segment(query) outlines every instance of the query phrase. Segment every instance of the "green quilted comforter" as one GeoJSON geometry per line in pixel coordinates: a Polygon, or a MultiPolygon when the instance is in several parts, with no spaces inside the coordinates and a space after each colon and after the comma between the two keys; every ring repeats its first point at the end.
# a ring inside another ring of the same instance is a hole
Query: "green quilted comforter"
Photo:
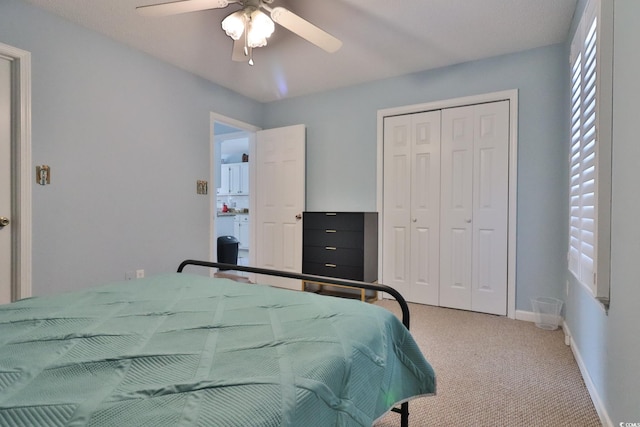
{"type": "Polygon", "coordinates": [[[355,301],[206,277],[176,273],[51,296],[27,299],[0,307],[0,426],[369,426],[398,402],[435,392],[435,375],[408,332],[393,314],[379,307],[355,301]]]}

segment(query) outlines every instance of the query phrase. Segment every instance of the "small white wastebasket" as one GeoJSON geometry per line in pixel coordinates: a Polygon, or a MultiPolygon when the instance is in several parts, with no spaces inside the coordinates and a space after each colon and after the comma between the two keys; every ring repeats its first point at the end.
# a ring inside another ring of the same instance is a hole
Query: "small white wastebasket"
{"type": "Polygon", "coordinates": [[[553,330],[557,329],[561,319],[560,315],[563,303],[563,301],[555,298],[545,297],[539,297],[531,299],[533,309],[535,316],[535,325],[542,329],[549,330],[553,330]]]}

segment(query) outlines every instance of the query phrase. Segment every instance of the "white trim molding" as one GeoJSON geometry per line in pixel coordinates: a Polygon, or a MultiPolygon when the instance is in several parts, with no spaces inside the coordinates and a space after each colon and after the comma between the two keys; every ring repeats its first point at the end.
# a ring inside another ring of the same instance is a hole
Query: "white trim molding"
{"type": "MultiPolygon", "coordinates": [[[[250,133],[249,142],[249,159],[255,159],[255,142],[256,138],[255,133],[262,129],[254,125],[213,112],[210,112],[210,175],[209,179],[210,215],[210,231],[209,246],[210,244],[209,257],[210,261],[215,261],[217,257],[217,252],[216,239],[212,236],[216,236],[215,223],[216,213],[217,183],[215,179],[216,139],[214,128],[216,122],[250,133]]],[[[249,180],[251,189],[255,189],[256,180],[254,166],[255,162],[249,162],[249,180]]],[[[250,247],[255,247],[255,234],[254,215],[250,215],[250,247]]],[[[255,192],[250,190],[249,197],[249,212],[256,212],[255,192]]],[[[254,265],[254,261],[255,251],[250,251],[250,265],[254,265]]],[[[214,275],[214,270],[210,269],[210,274],[214,275]]]]}
{"type": "Polygon", "coordinates": [[[0,43],[0,55],[12,61],[12,83],[13,89],[17,95],[13,100],[13,109],[16,113],[14,117],[13,146],[15,155],[12,159],[12,164],[14,169],[13,200],[16,207],[14,207],[17,218],[16,238],[12,246],[12,256],[16,267],[13,272],[14,282],[14,289],[12,289],[12,299],[17,300],[32,296],[32,181],[31,166],[32,162],[31,143],[31,53],[26,51],[0,43]]]}
{"type": "Polygon", "coordinates": [[[590,396],[603,427],[614,427],[614,425],[599,394],[597,389],[592,380],[581,356],[579,349],[574,340],[570,330],[566,322],[563,322],[562,326],[565,336],[565,343],[570,346],[571,349],[584,381],[590,396]]]}
{"type": "MultiPolygon", "coordinates": [[[[508,193],[509,197],[508,212],[508,251],[507,274],[507,317],[516,319],[516,247],[517,209],[518,123],[518,89],[503,91],[425,103],[378,110],[377,116],[377,211],[383,216],[383,148],[384,142],[383,138],[384,132],[383,127],[384,117],[416,113],[420,112],[464,106],[506,100],[510,101],[509,134],[509,176],[508,193]]],[[[379,251],[379,267],[380,271],[383,265],[382,258],[382,251],[379,251]]],[[[382,232],[379,231],[379,247],[382,247],[382,232]]],[[[384,222],[380,217],[379,226],[384,222]]],[[[381,270],[378,277],[383,277],[381,270]]]]}

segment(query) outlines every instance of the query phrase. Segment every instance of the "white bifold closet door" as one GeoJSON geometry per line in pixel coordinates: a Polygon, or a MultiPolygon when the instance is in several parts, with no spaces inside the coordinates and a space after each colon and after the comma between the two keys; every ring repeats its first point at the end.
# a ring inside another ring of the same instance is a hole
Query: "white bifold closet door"
{"type": "Polygon", "coordinates": [[[396,288],[410,301],[420,303],[505,315],[507,308],[508,151],[509,134],[509,101],[496,102],[384,118],[383,283],[396,288]]]}
{"type": "Polygon", "coordinates": [[[507,275],[508,169],[509,107],[508,101],[497,102],[442,110],[441,200],[440,271],[440,306],[504,315],[507,308],[507,275]]]}
{"type": "Polygon", "coordinates": [[[440,111],[418,113],[384,118],[384,171],[383,190],[384,194],[383,255],[383,283],[399,290],[407,300],[425,304],[438,305],[439,297],[439,233],[440,197],[440,127],[441,115],[440,111]]]}

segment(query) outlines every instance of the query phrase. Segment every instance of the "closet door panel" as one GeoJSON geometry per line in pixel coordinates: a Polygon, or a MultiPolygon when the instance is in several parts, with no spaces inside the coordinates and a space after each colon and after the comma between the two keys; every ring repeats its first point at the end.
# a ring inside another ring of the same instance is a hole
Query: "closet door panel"
{"type": "Polygon", "coordinates": [[[439,260],[440,256],[439,245],[440,209],[440,144],[441,136],[440,127],[441,115],[440,111],[412,114],[412,144],[411,155],[412,159],[411,170],[412,179],[411,188],[411,280],[416,302],[437,305],[439,300],[439,260]]]}
{"type": "Polygon", "coordinates": [[[409,278],[408,263],[409,255],[406,250],[409,246],[410,237],[409,234],[409,229],[406,227],[394,227],[392,240],[390,243],[390,248],[392,251],[392,263],[390,267],[391,281],[401,284],[406,287],[406,283],[409,278]]]}
{"type": "Polygon", "coordinates": [[[406,116],[384,118],[384,153],[383,206],[384,210],[383,223],[383,271],[382,280],[384,284],[394,287],[410,300],[410,294],[411,288],[409,280],[410,262],[410,238],[411,162],[410,158],[411,150],[411,133],[410,118],[406,116]]]}
{"type": "Polygon", "coordinates": [[[442,110],[442,114],[441,173],[441,228],[440,251],[442,257],[440,275],[440,306],[471,310],[472,254],[473,188],[474,124],[474,106],[442,110]]]}
{"type": "Polygon", "coordinates": [[[383,283],[396,288],[410,301],[437,305],[439,289],[439,239],[440,155],[440,111],[384,118],[384,176],[383,189],[384,193],[383,242],[383,283]]]}
{"type": "Polygon", "coordinates": [[[509,101],[477,105],[475,117],[474,171],[475,176],[474,181],[473,251],[474,257],[473,261],[472,310],[506,316],[507,304],[507,267],[508,181],[509,101]]]}

